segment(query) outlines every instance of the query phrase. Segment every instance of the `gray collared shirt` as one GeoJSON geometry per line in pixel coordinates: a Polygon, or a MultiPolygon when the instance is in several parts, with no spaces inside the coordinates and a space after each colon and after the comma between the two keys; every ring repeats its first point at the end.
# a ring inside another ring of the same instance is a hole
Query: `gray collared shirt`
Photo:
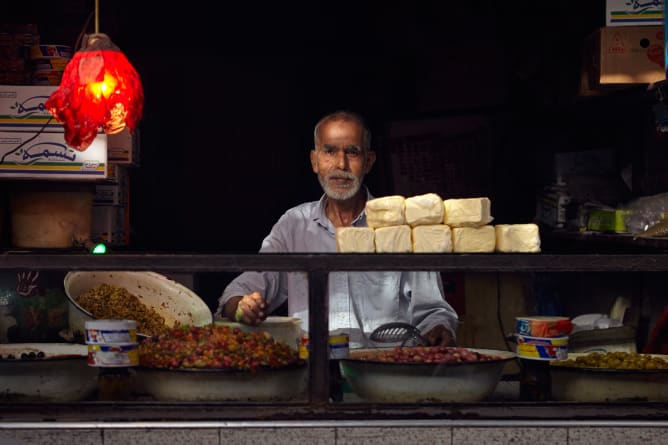
{"type": "MultiPolygon", "coordinates": [[[[454,309],[445,301],[441,277],[438,272],[426,271],[375,271],[371,272],[331,272],[328,277],[329,307],[329,330],[333,333],[349,333],[351,348],[372,346],[372,342],[366,337],[383,322],[402,321],[415,325],[424,333],[440,323],[449,328],[454,338],[458,318],[454,309]]],[[[318,201],[308,202],[289,209],[278,220],[263,242],[259,253],[327,253],[336,252],[335,228],[325,213],[325,195],[318,201]]],[[[301,318],[302,330],[308,331],[308,283],[306,272],[263,272],[247,271],[235,278],[223,291],[215,317],[221,319],[224,304],[233,296],[240,296],[257,290],[266,298],[270,314],[287,300],[289,316],[301,318]]],[[[357,227],[366,227],[366,212],[362,211],[351,224],[357,227]]],[[[367,199],[374,198],[367,190],[367,199]]]]}

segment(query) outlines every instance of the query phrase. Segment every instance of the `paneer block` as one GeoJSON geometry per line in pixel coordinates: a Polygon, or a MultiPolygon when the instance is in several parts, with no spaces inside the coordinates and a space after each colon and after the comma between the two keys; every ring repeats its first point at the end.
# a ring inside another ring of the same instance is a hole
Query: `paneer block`
{"type": "Polygon", "coordinates": [[[453,227],[477,227],[489,224],[492,220],[491,213],[491,201],[485,197],[475,198],[449,199],[444,201],[444,223],[453,227]]]}
{"type": "Polygon", "coordinates": [[[513,252],[536,253],[541,251],[541,242],[539,232],[539,227],[535,224],[530,223],[526,224],[501,224],[495,226],[496,236],[496,252],[513,252]]]}
{"type": "Polygon", "coordinates": [[[336,238],[337,252],[344,253],[371,253],[375,252],[375,232],[373,228],[367,227],[340,227],[336,229],[336,238]]]}
{"type": "Polygon", "coordinates": [[[494,226],[488,225],[477,227],[452,227],[452,234],[453,252],[458,253],[490,253],[495,251],[496,237],[494,226]]]}
{"type": "Polygon", "coordinates": [[[411,234],[411,228],[407,225],[398,225],[396,226],[382,227],[375,229],[375,249],[377,253],[409,253],[412,251],[411,234]]]}
{"type": "Polygon", "coordinates": [[[452,235],[450,226],[442,224],[434,225],[421,225],[412,228],[412,245],[414,253],[447,253],[452,252],[452,235]]]}
{"type": "Polygon", "coordinates": [[[383,197],[367,200],[365,209],[368,227],[375,228],[401,225],[406,224],[405,219],[405,197],[398,195],[383,197]]]}
{"type": "Polygon", "coordinates": [[[426,193],[428,194],[419,195],[406,198],[405,203],[405,213],[406,223],[412,227],[423,225],[427,225],[442,224],[444,217],[444,210],[443,199],[438,195],[434,193],[426,193]]]}

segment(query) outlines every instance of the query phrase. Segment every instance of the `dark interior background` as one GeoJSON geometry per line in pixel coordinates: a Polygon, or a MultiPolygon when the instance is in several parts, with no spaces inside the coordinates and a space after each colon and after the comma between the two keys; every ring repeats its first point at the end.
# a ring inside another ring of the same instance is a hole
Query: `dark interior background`
{"type": "MultiPolygon", "coordinates": [[[[237,2],[217,3],[195,0],[174,4],[117,0],[100,2],[100,31],[108,34],[140,72],[145,90],[145,111],[141,126],[141,165],[131,170],[131,242],[134,249],[256,251],[275,220],[290,206],[320,197],[321,190],[307,160],[315,122],[325,113],[344,107],[364,114],[371,124],[380,162],[367,180],[375,196],[395,193],[386,138],[388,125],[403,120],[476,118],[485,121],[481,158],[451,170],[466,187],[432,191],[447,197],[484,194],[491,197],[496,222],[529,222],[533,217],[536,189],[546,171],[536,163],[540,154],[557,146],[567,149],[597,148],[616,141],[629,122],[600,129],[596,113],[589,113],[585,124],[576,109],[582,39],[605,22],[605,0],[581,2],[486,1],[466,2],[339,2],[333,3],[237,2]]],[[[42,43],[74,44],[95,6],[92,0],[55,0],[36,6],[29,2],[13,2],[3,7],[3,21],[38,24],[42,43]]]]}
{"type": "MultiPolygon", "coordinates": [[[[592,97],[578,96],[582,69],[582,48],[585,37],[605,24],[605,0],[577,2],[494,1],[456,2],[215,2],[196,0],[176,3],[106,0],[100,1],[100,28],[123,50],[139,72],[145,88],[145,111],[140,126],[141,141],[140,166],[130,169],[131,250],[255,252],[275,221],[288,207],[320,197],[321,190],[308,162],[314,124],[323,114],[342,108],[358,111],[368,118],[379,159],[367,182],[375,195],[437,192],[444,198],[490,196],[495,223],[522,223],[534,220],[537,192],[553,181],[550,162],[553,152],[613,148],[620,166],[633,164],[635,196],[666,190],[666,175],[657,175],[649,182],[636,173],[650,163],[642,148],[651,143],[654,123],[646,84],[592,97]],[[474,121],[469,135],[455,135],[456,158],[438,160],[451,166],[441,172],[434,164],[423,166],[432,178],[421,178],[418,165],[411,189],[398,186],[392,156],[392,133],[402,125],[415,126],[432,119],[451,127],[453,133],[474,121]]],[[[52,0],[48,2],[10,2],[2,7],[2,22],[38,23],[42,44],[74,44],[82,31],[93,32],[93,26],[83,27],[94,8],[93,0],[52,0]]],[[[214,295],[221,290],[220,279],[216,279],[214,295]]]]}

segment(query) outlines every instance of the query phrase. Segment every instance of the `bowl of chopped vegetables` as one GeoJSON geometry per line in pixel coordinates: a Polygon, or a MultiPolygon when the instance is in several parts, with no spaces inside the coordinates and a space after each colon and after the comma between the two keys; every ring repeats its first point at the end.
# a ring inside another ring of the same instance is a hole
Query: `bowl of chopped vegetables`
{"type": "Polygon", "coordinates": [[[373,402],[398,403],[443,402],[473,402],[483,400],[492,394],[500,381],[505,364],[516,358],[516,354],[509,351],[438,346],[425,346],[407,347],[398,346],[391,348],[353,349],[347,358],[339,360],[342,373],[355,393],[363,399],[373,402]]]}
{"type": "Polygon", "coordinates": [[[208,306],[196,293],[179,283],[163,275],[153,272],[127,271],[77,271],[67,273],[64,279],[64,290],[69,301],[68,320],[70,335],[76,338],[82,338],[85,331],[85,321],[95,319],[125,319],[137,321],[137,334],[143,336],[155,336],[174,326],[192,325],[199,326],[211,324],[213,320],[212,313],[208,306]]]}
{"type": "Polygon", "coordinates": [[[568,359],[550,362],[551,395],[553,400],[562,401],[595,402],[630,401],[668,401],[668,355],[663,355],[616,351],[612,352],[568,353],[568,359]]]}
{"type": "Polygon", "coordinates": [[[220,325],[210,325],[199,327],[193,326],[170,329],[161,335],[143,340],[138,346],[140,366],[136,368],[136,392],[161,401],[285,401],[306,398],[307,376],[307,363],[299,357],[296,348],[263,332],[245,332],[241,329],[220,325]]]}

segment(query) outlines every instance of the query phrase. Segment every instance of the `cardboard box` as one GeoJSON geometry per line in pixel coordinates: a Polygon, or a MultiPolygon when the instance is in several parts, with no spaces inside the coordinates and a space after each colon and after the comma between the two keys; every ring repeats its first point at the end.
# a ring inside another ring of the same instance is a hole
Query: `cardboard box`
{"type": "Polygon", "coordinates": [[[606,0],[606,26],[644,26],[663,25],[664,11],[664,0],[658,0],[634,1],[624,0],[606,0]]]}
{"type": "Polygon", "coordinates": [[[121,246],[129,244],[129,213],[127,207],[119,206],[100,206],[94,205],[92,209],[91,239],[95,242],[102,242],[111,246],[121,246]]]}
{"type": "Polygon", "coordinates": [[[139,129],[135,129],[132,134],[127,127],[119,133],[108,135],[108,159],[110,163],[129,166],[139,166],[139,148],[140,144],[139,139],[139,129]]]}
{"type": "Polygon", "coordinates": [[[54,86],[5,85],[0,85],[0,130],[7,131],[24,131],[31,132],[41,128],[47,124],[44,131],[51,131],[62,132],[63,128],[61,124],[53,118],[52,114],[45,109],[44,103],[58,87],[54,86]]]}
{"type": "Polygon", "coordinates": [[[664,42],[664,31],[662,26],[630,26],[628,27],[606,27],[600,28],[590,36],[585,46],[587,55],[584,68],[589,70],[589,87],[637,84],[649,84],[665,79],[664,42]]]}
{"type": "Polygon", "coordinates": [[[120,206],[125,205],[127,201],[126,190],[118,184],[96,184],[95,188],[94,205],[111,205],[120,206]]]}
{"type": "Polygon", "coordinates": [[[41,179],[50,180],[97,180],[106,178],[107,150],[107,136],[103,134],[98,135],[91,145],[84,151],[78,151],[66,145],[63,132],[45,132],[41,133],[31,132],[8,132],[0,131],[0,179],[9,178],[41,179]]]}

